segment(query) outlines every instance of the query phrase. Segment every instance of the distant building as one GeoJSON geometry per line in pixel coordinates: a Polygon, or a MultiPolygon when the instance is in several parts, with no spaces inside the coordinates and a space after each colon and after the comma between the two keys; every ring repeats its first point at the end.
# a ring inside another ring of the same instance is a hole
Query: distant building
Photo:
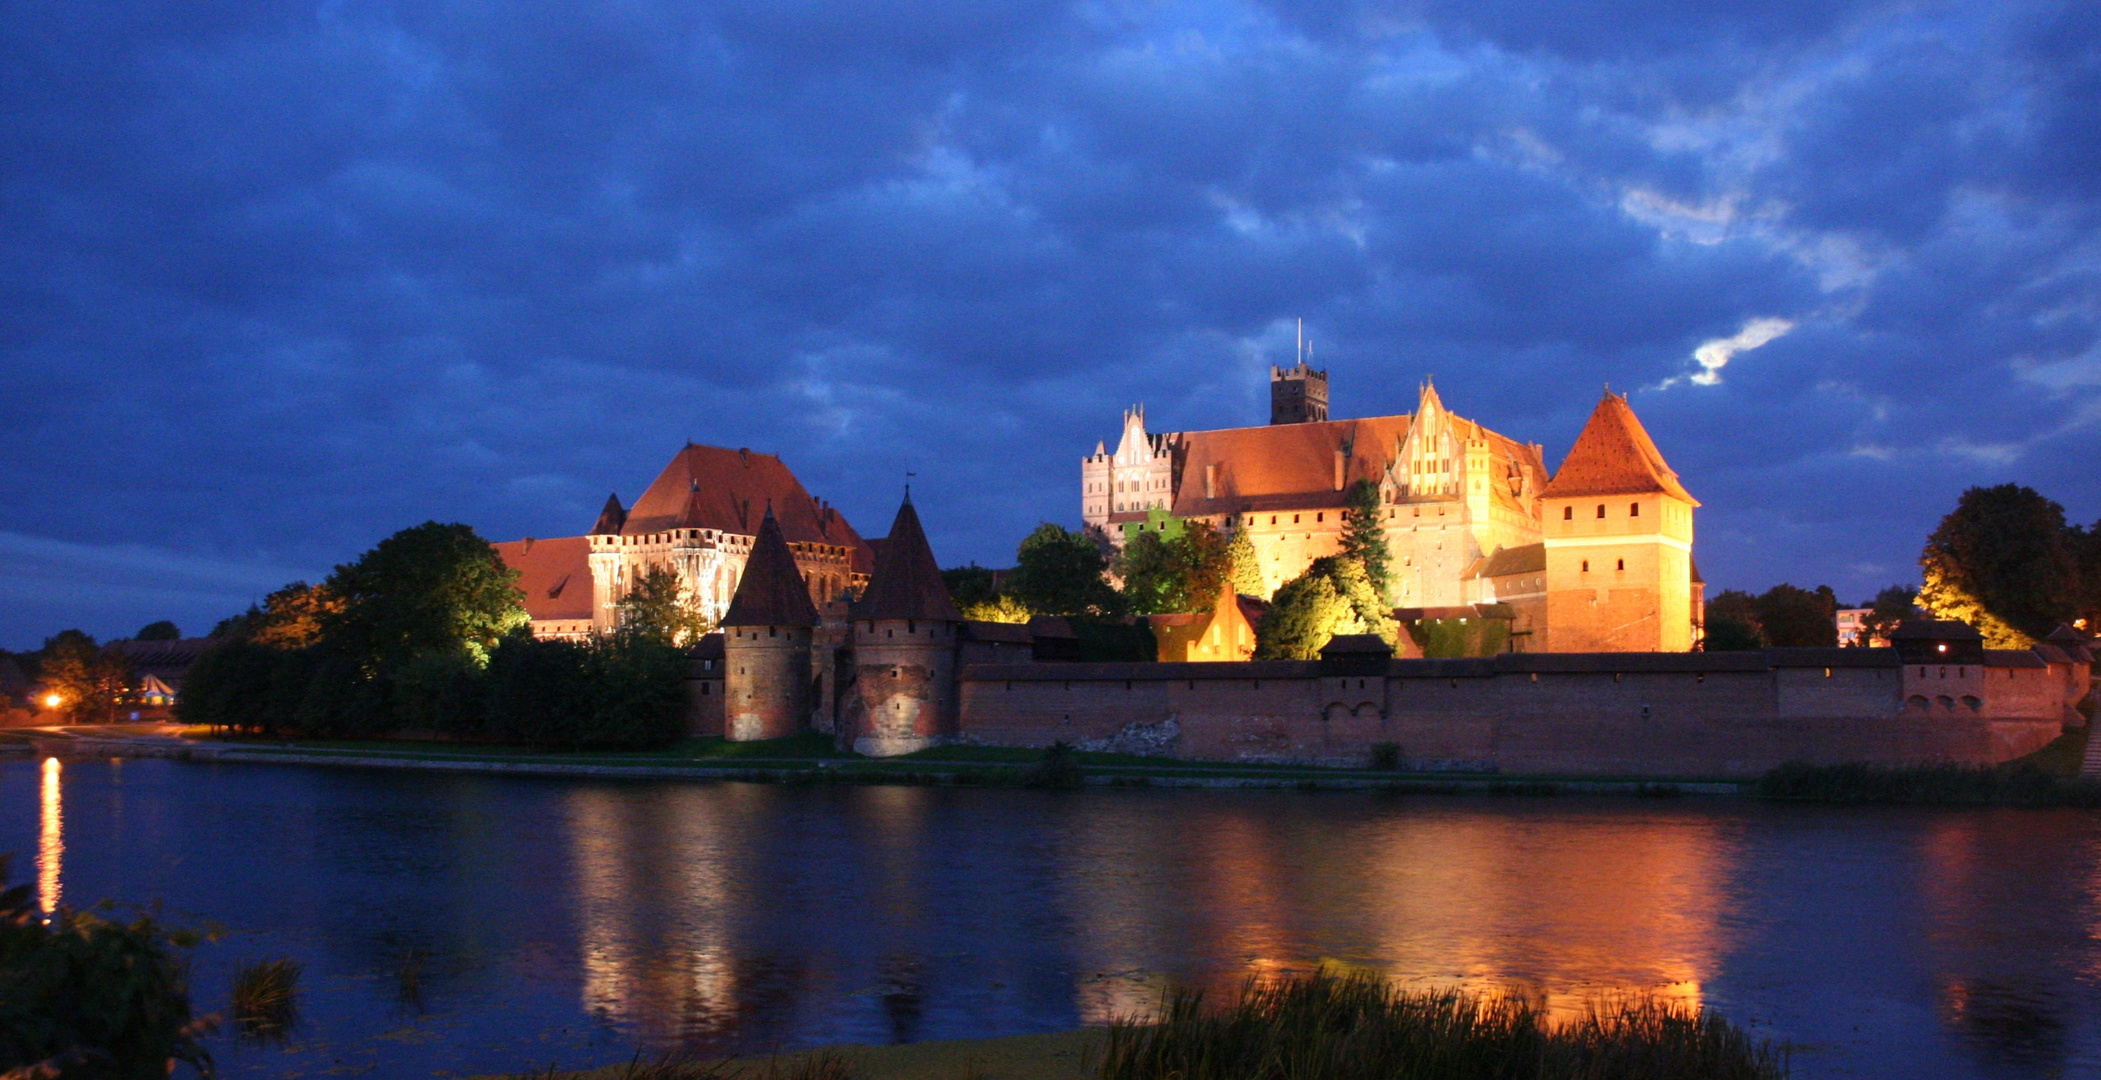
{"type": "Polygon", "coordinates": [[[591,530],[582,536],[502,542],[495,545],[507,564],[517,570],[536,637],[578,639],[609,632],[617,626],[619,603],[651,569],[669,569],[678,576],[681,596],[717,624],[725,617],[764,518],[771,513],[813,603],[823,605],[864,587],[874,564],[874,550],[833,506],[810,495],[776,455],[688,443],[628,509],[611,495],[591,530]]]}
{"type": "Polygon", "coordinates": [[[1360,479],[1377,484],[1392,585],[1387,600],[1399,608],[1439,609],[1489,603],[1512,609],[1511,647],[1526,651],[1683,651],[1694,647],[1704,615],[1703,586],[1692,558],[1694,500],[1668,465],[1622,395],[1605,394],[1559,471],[1549,475],[1540,445],[1522,442],[1447,411],[1433,386],[1421,386],[1414,414],[1330,421],[1327,373],[1300,366],[1271,370],[1272,420],[1268,426],[1185,432],[1149,433],[1142,405],[1125,411],[1119,443],[1112,453],[1103,442],[1081,461],[1082,518],[1089,528],[1119,547],[1131,529],[1162,530],[1165,518],[1206,521],[1226,532],[1246,531],[1256,551],[1264,596],[1340,548],[1348,489],[1360,479]]]}
{"type": "MultiPolygon", "coordinates": [[[[1839,609],[1835,614],[1838,645],[1852,648],[1861,644],[1868,617],[1872,612],[1872,608],[1839,609]]],[[[1877,646],[1886,646],[1890,643],[1886,639],[1875,635],[1868,643],[1877,646]]]]}

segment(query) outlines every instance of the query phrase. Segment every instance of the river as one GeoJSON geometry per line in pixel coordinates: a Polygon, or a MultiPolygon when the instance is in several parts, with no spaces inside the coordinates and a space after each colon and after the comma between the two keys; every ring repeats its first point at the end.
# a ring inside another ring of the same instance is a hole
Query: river
{"type": "Polygon", "coordinates": [[[0,764],[0,852],[14,852],[10,881],[35,880],[43,903],[158,902],[169,921],[225,930],[195,955],[194,994],[200,1010],[223,1009],[237,963],[290,956],[304,965],[301,1025],[280,1045],[211,1039],[223,1072],[242,1077],[459,1075],[624,1061],[638,1052],[748,1053],[834,1042],[889,1042],[1064,1030],[1147,1006],[1170,981],[1228,992],[1248,975],[1336,963],[1420,985],[1518,989],[1566,1010],[1601,992],[1638,988],[1709,1006],[1793,1047],[1798,1077],[2101,1076],[2101,815],[2083,811],[1782,806],[1727,799],[1540,798],[1276,792],[1093,790],[1077,792],[526,779],[308,767],[128,760],[0,764]]]}

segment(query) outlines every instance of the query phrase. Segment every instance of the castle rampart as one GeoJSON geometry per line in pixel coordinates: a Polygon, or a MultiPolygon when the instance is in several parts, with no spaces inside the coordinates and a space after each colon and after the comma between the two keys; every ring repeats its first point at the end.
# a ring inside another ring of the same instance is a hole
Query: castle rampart
{"type": "Polygon", "coordinates": [[[1480,660],[1383,660],[1372,673],[1339,673],[1333,661],[1285,662],[971,665],[959,673],[961,737],[967,742],[1035,747],[1062,740],[1086,747],[1224,761],[1365,764],[1375,743],[1393,743],[1411,767],[1521,773],[1711,777],[1755,775],[1785,761],[1992,764],[2039,749],[2063,730],[2062,702],[2037,700],[2038,713],[2016,716],[2013,710],[1919,712],[1904,708],[1900,665],[1894,651],[1830,649],[1707,654],[1509,654],[1480,660]]]}

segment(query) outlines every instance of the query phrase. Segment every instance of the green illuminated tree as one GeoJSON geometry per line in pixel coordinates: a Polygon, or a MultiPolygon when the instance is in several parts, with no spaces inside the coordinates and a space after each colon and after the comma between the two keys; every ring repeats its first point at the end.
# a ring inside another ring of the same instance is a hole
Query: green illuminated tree
{"type": "Polygon", "coordinates": [[[665,645],[689,647],[713,630],[712,623],[700,609],[682,598],[678,574],[666,568],[656,567],[649,570],[617,604],[620,630],[665,645]]]}
{"type": "Polygon", "coordinates": [[[1397,641],[1397,626],[1381,599],[1373,591],[1359,561],[1343,556],[1329,556],[1315,561],[1306,572],[1279,588],[1258,630],[1255,659],[1315,659],[1330,639],[1337,634],[1376,633],[1390,645],[1397,641]]]}
{"type": "Polygon", "coordinates": [[[1361,479],[1352,484],[1347,494],[1345,525],[1340,540],[1341,554],[1358,562],[1363,568],[1368,582],[1376,595],[1383,599],[1389,595],[1389,553],[1380,517],[1381,506],[1378,485],[1367,479],[1361,479]]]}
{"type": "Polygon", "coordinates": [[[1109,562],[1095,542],[1083,533],[1069,531],[1054,523],[1042,523],[1023,540],[1017,552],[1017,566],[1008,582],[1006,592],[1033,612],[1055,615],[1112,615],[1121,613],[1122,598],[1104,577],[1109,562]]]}
{"type": "Polygon", "coordinates": [[[321,634],[328,644],[372,671],[426,651],[460,651],[484,665],[497,642],[512,630],[529,624],[516,574],[491,545],[466,525],[431,521],[393,534],[354,562],[337,567],[323,587],[343,605],[321,617],[321,634]]]}
{"type": "Polygon", "coordinates": [[[1246,528],[1235,529],[1227,546],[1227,560],[1230,567],[1230,584],[1237,594],[1267,599],[1260,573],[1258,555],[1246,528]]]}
{"type": "Polygon", "coordinates": [[[2079,567],[2061,506],[2023,485],[1968,488],[1929,538],[1920,559],[1924,582],[1917,602],[1938,618],[1966,621],[1984,635],[1988,648],[2024,648],[2077,616],[2081,598],[2079,567]]]}

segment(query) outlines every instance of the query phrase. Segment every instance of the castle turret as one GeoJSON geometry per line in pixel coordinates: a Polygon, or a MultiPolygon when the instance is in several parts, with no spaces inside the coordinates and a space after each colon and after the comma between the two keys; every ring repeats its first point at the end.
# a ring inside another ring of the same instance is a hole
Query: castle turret
{"type": "Polygon", "coordinates": [[[614,629],[617,621],[617,605],[623,594],[621,578],[622,554],[622,532],[628,515],[618,500],[617,493],[612,493],[587,537],[588,549],[587,563],[592,577],[592,605],[593,633],[604,634],[614,629]]]}
{"type": "Polygon", "coordinates": [[[859,705],[853,729],[853,749],[869,756],[891,756],[913,752],[953,737],[958,729],[955,672],[957,633],[963,618],[949,596],[908,494],[879,553],[866,594],[851,614],[859,705]]]}
{"type": "Polygon", "coordinates": [[[726,736],[733,741],[768,739],[794,734],[807,726],[812,706],[812,635],[820,619],[770,505],[761,523],[747,563],[722,623],[724,629],[726,736]]]}
{"type": "Polygon", "coordinates": [[[1542,492],[1548,651],[1562,652],[1687,651],[1695,641],[1694,569],[1691,562],[1694,511],[1699,505],[1669,467],[1623,396],[1606,393],[1558,471],[1542,492]]]}
{"type": "Polygon", "coordinates": [[[1328,376],[1326,371],[1312,369],[1305,362],[1301,361],[1291,369],[1272,368],[1271,396],[1272,406],[1270,421],[1271,425],[1324,422],[1328,419],[1328,376]]]}

